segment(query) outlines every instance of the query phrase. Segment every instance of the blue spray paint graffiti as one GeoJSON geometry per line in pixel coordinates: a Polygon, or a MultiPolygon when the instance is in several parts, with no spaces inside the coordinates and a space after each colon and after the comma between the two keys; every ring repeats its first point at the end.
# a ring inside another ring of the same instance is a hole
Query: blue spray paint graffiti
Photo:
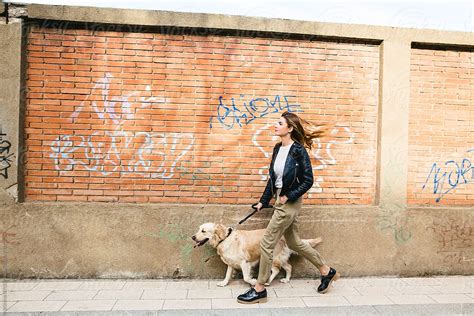
{"type": "MultiPolygon", "coordinates": [[[[231,105],[226,105],[223,101],[223,97],[219,96],[219,104],[217,110],[217,119],[224,129],[231,129],[236,126],[241,127],[249,124],[256,119],[264,117],[272,113],[276,113],[281,111],[296,112],[302,112],[300,104],[290,104],[289,98],[296,97],[294,96],[282,96],[276,95],[273,101],[269,98],[253,98],[248,103],[244,100],[242,105],[236,105],[236,101],[235,98],[231,98],[231,105]]],[[[212,128],[212,122],[215,117],[211,117],[210,122],[210,128],[212,128]]],[[[243,99],[246,95],[240,95],[239,101],[243,99]]]]}
{"type": "MultiPolygon", "coordinates": [[[[451,171],[443,171],[442,167],[438,167],[437,163],[433,163],[429,174],[422,188],[425,189],[433,174],[433,193],[438,195],[436,202],[440,201],[442,197],[459,186],[465,184],[474,183],[474,166],[468,158],[463,158],[460,164],[454,160],[449,160],[444,163],[444,167],[451,168],[451,171]],[[445,188],[446,180],[447,180],[449,187],[445,188]]],[[[468,153],[474,153],[474,148],[467,150],[468,153]]]]}

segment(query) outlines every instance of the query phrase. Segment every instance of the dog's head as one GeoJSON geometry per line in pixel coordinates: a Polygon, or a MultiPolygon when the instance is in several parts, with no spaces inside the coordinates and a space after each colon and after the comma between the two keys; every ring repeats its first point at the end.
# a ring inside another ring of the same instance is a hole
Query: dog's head
{"type": "Polygon", "coordinates": [[[204,245],[207,241],[213,247],[217,247],[220,241],[224,240],[227,236],[230,228],[226,228],[226,227],[220,224],[210,223],[205,223],[200,226],[197,233],[191,237],[195,243],[194,247],[198,247],[204,245]]]}

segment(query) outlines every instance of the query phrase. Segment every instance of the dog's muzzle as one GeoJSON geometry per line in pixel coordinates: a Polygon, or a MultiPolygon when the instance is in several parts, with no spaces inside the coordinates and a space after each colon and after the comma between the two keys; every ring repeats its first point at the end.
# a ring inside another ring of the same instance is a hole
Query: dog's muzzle
{"type": "Polygon", "coordinates": [[[206,238],[200,241],[199,242],[196,238],[196,236],[192,236],[193,241],[195,241],[195,244],[193,248],[194,248],[204,245],[209,239],[210,238],[206,238]]]}

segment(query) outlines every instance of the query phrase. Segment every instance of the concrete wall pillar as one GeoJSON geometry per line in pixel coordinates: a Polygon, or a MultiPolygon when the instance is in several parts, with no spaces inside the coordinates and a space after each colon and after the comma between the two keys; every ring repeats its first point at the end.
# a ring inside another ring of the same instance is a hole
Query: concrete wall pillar
{"type": "Polygon", "coordinates": [[[383,42],[381,46],[380,97],[378,151],[379,158],[378,169],[378,183],[376,201],[382,208],[401,209],[406,209],[407,202],[408,138],[410,75],[410,52],[411,46],[409,41],[403,39],[399,40],[391,39],[383,42]]]}
{"type": "Polygon", "coordinates": [[[23,128],[21,127],[20,110],[21,98],[22,90],[21,77],[22,43],[22,22],[16,22],[12,24],[0,24],[0,107],[1,111],[0,120],[0,188],[16,199],[18,199],[19,178],[18,173],[19,159],[21,159],[22,148],[23,128]]]}

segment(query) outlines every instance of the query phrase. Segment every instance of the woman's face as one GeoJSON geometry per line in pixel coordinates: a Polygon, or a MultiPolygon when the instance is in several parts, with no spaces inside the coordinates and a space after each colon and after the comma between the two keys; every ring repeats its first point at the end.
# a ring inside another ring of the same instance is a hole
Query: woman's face
{"type": "Polygon", "coordinates": [[[293,129],[293,128],[288,126],[286,119],[282,117],[280,117],[278,121],[277,120],[274,126],[275,135],[281,137],[290,134],[293,129]]]}

